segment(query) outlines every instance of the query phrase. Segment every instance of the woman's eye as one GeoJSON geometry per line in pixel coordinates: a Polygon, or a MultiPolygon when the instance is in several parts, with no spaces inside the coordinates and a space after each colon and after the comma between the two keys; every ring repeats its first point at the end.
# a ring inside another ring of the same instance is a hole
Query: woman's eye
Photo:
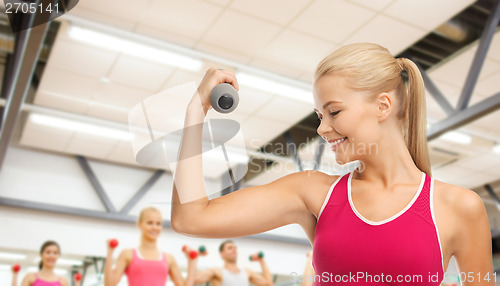
{"type": "Polygon", "coordinates": [[[336,116],[340,111],[334,111],[336,112],[331,112],[330,115],[332,116],[336,116]]]}

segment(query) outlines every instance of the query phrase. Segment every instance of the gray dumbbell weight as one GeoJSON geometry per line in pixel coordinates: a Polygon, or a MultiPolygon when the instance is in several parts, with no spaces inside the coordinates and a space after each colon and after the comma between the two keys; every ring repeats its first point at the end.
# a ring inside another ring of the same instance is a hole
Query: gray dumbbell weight
{"type": "Polygon", "coordinates": [[[210,95],[210,101],[213,108],[217,111],[221,113],[229,113],[236,109],[239,102],[239,96],[237,92],[231,84],[225,83],[221,83],[214,87],[210,95]]]}

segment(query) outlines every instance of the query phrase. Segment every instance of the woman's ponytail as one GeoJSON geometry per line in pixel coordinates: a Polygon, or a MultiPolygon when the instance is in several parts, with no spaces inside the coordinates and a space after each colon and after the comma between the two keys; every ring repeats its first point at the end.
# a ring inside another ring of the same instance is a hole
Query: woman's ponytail
{"type": "Polygon", "coordinates": [[[416,166],[423,172],[430,176],[431,176],[431,168],[428,149],[427,138],[427,133],[425,91],[424,82],[421,74],[415,63],[408,59],[404,58],[398,58],[397,61],[402,69],[401,76],[402,80],[406,86],[406,102],[405,106],[406,110],[407,118],[405,118],[405,138],[409,152],[416,166]]]}

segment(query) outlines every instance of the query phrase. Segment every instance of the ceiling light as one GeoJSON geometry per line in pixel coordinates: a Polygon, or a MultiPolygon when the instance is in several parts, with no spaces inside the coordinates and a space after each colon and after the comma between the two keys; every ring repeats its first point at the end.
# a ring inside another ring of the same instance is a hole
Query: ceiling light
{"type": "Polygon", "coordinates": [[[0,252],[0,259],[5,260],[19,261],[22,260],[26,259],[26,255],[22,254],[12,253],[0,252]]]}
{"type": "Polygon", "coordinates": [[[239,85],[246,86],[266,92],[271,94],[275,94],[290,98],[308,103],[313,103],[312,91],[301,88],[295,87],[291,85],[272,80],[262,77],[250,74],[244,73],[237,73],[236,75],[239,85]]]}
{"type": "Polygon", "coordinates": [[[247,164],[249,161],[249,157],[246,153],[246,150],[243,148],[236,147],[226,144],[224,145],[227,154],[225,155],[222,154],[223,150],[218,148],[216,150],[212,150],[203,153],[204,159],[215,162],[222,161],[223,163],[225,156],[227,155],[228,159],[230,163],[247,164]]]}
{"type": "Polygon", "coordinates": [[[130,141],[134,138],[133,134],[126,131],[85,123],[51,116],[39,114],[30,114],[30,120],[35,123],[48,126],[72,131],[85,133],[98,136],[121,140],[126,141],[130,141]]]}
{"type": "Polygon", "coordinates": [[[459,132],[453,131],[443,134],[438,138],[451,142],[465,145],[470,144],[472,140],[472,137],[468,135],[459,132]]]}
{"type": "Polygon", "coordinates": [[[11,271],[12,267],[11,265],[1,264],[0,265],[0,271],[4,270],[11,271]]]}
{"type": "Polygon", "coordinates": [[[196,72],[201,70],[203,63],[201,60],[197,59],[177,53],[171,52],[164,49],[158,48],[133,41],[124,39],[114,36],[75,26],[71,26],[68,34],[73,39],[102,48],[119,52],[159,63],[163,63],[169,65],[196,72]]]}
{"type": "Polygon", "coordinates": [[[500,144],[497,145],[493,147],[493,152],[499,154],[500,154],[500,144]]]}

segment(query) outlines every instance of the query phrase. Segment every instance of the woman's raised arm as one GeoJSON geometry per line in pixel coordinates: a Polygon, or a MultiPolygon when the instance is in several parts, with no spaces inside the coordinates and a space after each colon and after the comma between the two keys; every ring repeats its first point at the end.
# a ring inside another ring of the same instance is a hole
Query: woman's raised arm
{"type": "Polygon", "coordinates": [[[207,112],[210,108],[209,94],[217,84],[226,82],[231,84],[238,90],[238,85],[233,72],[209,69],[198,88],[198,92],[193,97],[187,108],[184,129],[174,181],[172,200],[171,220],[173,229],[180,233],[193,236],[219,238],[251,235],[292,223],[300,223],[303,227],[315,223],[314,217],[308,209],[302,193],[306,186],[311,188],[320,172],[300,172],[286,176],[269,184],[242,189],[225,196],[209,200],[205,190],[201,158],[203,121],[207,112]]]}

